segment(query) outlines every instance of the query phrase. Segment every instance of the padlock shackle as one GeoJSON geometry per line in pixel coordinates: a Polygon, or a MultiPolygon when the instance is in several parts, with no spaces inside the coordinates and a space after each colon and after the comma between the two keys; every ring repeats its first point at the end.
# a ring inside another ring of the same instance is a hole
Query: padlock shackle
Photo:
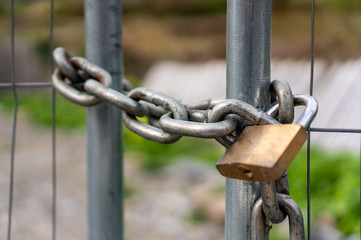
{"type": "MultiPolygon", "coordinates": [[[[295,94],[297,95],[293,95],[294,104],[295,106],[299,106],[301,105],[306,106],[306,107],[303,113],[299,119],[298,118],[297,124],[301,125],[307,130],[315,117],[317,113],[318,109],[318,104],[314,97],[309,95],[301,94],[295,94]]],[[[267,111],[267,115],[268,114],[273,117],[277,116],[279,109],[279,105],[278,103],[274,105],[267,111]]]]}
{"type": "Polygon", "coordinates": [[[318,104],[314,97],[313,97],[309,95],[294,95],[294,102],[295,106],[302,105],[306,106],[306,108],[301,116],[298,120],[297,123],[301,125],[306,129],[308,129],[309,128],[311,123],[315,117],[318,111],[318,104]]]}

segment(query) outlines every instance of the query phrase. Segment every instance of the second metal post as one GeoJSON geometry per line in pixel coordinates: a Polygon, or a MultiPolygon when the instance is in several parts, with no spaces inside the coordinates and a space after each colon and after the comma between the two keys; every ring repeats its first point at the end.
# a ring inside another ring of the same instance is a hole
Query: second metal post
{"type": "MultiPolygon", "coordinates": [[[[122,192],[122,168],[121,111],[108,103],[104,102],[96,106],[88,108],[87,115],[88,153],[88,240],[119,240],[123,239],[123,215],[122,192]]],[[[86,50],[86,56],[88,60],[100,66],[110,72],[113,81],[112,88],[120,91],[121,87],[122,69],[121,18],[122,20],[122,9],[120,0],[85,0],[86,50]]]]}

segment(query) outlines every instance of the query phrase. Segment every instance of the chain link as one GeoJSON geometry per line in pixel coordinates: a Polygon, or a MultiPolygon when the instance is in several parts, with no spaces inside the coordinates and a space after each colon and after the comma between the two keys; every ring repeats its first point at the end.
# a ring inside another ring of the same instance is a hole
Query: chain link
{"type": "Polygon", "coordinates": [[[142,104],[111,88],[106,87],[106,86],[99,82],[91,79],[85,81],[84,86],[84,90],[88,93],[92,95],[97,97],[97,98],[108,102],[133,115],[140,116],[146,116],[148,113],[148,107],[142,104]]]}
{"type": "MultiPolygon", "coordinates": [[[[171,97],[155,91],[149,89],[143,88],[136,88],[128,93],[128,97],[137,101],[142,100],[162,107],[168,111],[170,110],[175,119],[187,121],[188,117],[185,107],[177,100],[171,97]]],[[[164,131],[160,128],[150,125],[148,125],[136,119],[136,116],[131,114],[132,113],[123,112],[123,120],[128,129],[137,134],[149,140],[155,141],[161,143],[172,143],[180,139],[182,135],[172,134],[164,131]]]]}
{"type": "MultiPolygon", "coordinates": [[[[196,137],[203,138],[216,138],[221,136],[225,136],[230,134],[236,129],[237,125],[237,120],[234,116],[230,115],[225,118],[225,119],[218,122],[212,123],[192,121],[185,121],[173,119],[171,113],[167,113],[161,117],[159,121],[161,129],[167,132],[175,134],[180,134],[184,136],[196,137]]],[[[200,120],[198,117],[194,117],[191,119],[200,120]]],[[[204,115],[203,118],[207,118],[204,115]]]]}
{"type": "Polygon", "coordinates": [[[279,108],[278,121],[282,123],[292,123],[292,122],[294,118],[294,109],[293,96],[292,91],[290,85],[284,80],[280,79],[276,79],[271,82],[271,103],[278,102],[279,106],[279,108]]]}
{"type": "MultiPolygon", "coordinates": [[[[277,196],[278,203],[285,212],[288,217],[289,224],[290,240],[304,240],[305,238],[303,217],[302,213],[296,202],[288,195],[278,193],[277,196]]],[[[265,215],[263,211],[262,203],[263,199],[261,197],[254,205],[252,212],[251,227],[252,232],[251,233],[251,240],[261,240],[268,239],[265,237],[269,234],[270,226],[268,226],[265,215]]]]}
{"type": "Polygon", "coordinates": [[[288,176],[287,172],[284,172],[282,176],[276,181],[276,192],[278,193],[287,194],[285,195],[290,195],[289,186],[288,176]]]}
{"type": "MultiPolygon", "coordinates": [[[[95,105],[103,101],[99,98],[84,91],[78,89],[73,86],[71,81],[59,68],[54,71],[52,78],[52,81],[54,86],[63,96],[76,103],[85,106],[90,106],[95,105]],[[68,80],[68,82],[65,81],[68,80]]],[[[74,66],[86,72],[91,78],[95,79],[99,82],[105,87],[109,88],[113,82],[109,73],[103,69],[87,61],[86,59],[78,57],[73,57],[68,61],[74,66]]],[[[87,81],[91,80],[85,80],[84,85],[87,81]]],[[[64,63],[65,61],[60,62],[64,63]]]]}
{"type": "Polygon", "coordinates": [[[285,218],[285,214],[281,211],[278,201],[275,181],[262,181],[264,182],[260,182],[261,198],[263,201],[263,211],[268,220],[275,224],[281,223],[285,218]]]}
{"type": "Polygon", "coordinates": [[[72,56],[63,48],[59,47],[60,48],[56,48],[53,52],[53,57],[59,68],[61,73],[65,76],[73,83],[83,82],[84,80],[72,64],[71,61],[72,56]]]}

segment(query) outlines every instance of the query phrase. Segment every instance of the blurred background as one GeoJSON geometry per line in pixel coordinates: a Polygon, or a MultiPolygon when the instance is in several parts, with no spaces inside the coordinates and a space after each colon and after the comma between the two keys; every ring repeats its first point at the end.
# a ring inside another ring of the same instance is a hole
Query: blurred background
{"type": "MultiPolygon", "coordinates": [[[[225,150],[214,141],[183,138],[177,143],[165,146],[145,140],[124,129],[125,143],[124,151],[125,193],[125,239],[224,239],[224,179],[215,168],[215,164],[225,150]]],[[[136,86],[146,86],[182,99],[191,100],[225,96],[226,0],[124,0],[123,31],[123,42],[125,75],[136,86]]],[[[316,0],[315,73],[315,96],[321,107],[313,126],[318,127],[360,128],[361,116],[359,112],[361,89],[361,35],[361,0],[316,0]]],[[[13,239],[49,239],[51,235],[51,89],[19,89],[19,119],[15,161],[15,177],[13,239]]],[[[360,135],[354,134],[314,133],[311,154],[311,202],[313,239],[318,240],[360,239],[360,135]]],[[[56,109],[57,113],[58,213],[57,239],[86,239],[86,171],[85,108],[73,104],[58,95],[56,109]]],[[[309,93],[310,68],[311,0],[274,0],[273,5],[272,30],[272,78],[280,77],[289,81],[294,93],[309,93]]],[[[16,0],[15,5],[15,44],[16,82],[50,81],[49,50],[49,14],[50,4],[48,0],[16,0]]],[[[67,48],[72,55],[84,56],[84,39],[83,0],[63,0],[55,2],[54,45],[67,48]]],[[[2,89],[0,96],[0,235],[6,236],[8,203],[11,132],[14,101],[11,90],[2,89]]],[[[0,82],[11,82],[10,25],[10,1],[0,0],[0,82]]],[[[306,151],[302,150],[290,167],[289,172],[291,195],[300,206],[306,220],[306,151]]],[[[273,239],[288,239],[288,227],[286,222],[271,229],[273,239]]]]}

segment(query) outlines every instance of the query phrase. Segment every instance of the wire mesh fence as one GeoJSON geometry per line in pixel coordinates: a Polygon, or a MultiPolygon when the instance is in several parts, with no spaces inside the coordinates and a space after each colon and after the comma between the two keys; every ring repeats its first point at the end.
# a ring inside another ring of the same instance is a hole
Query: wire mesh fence
{"type": "MultiPolygon", "coordinates": [[[[21,229],[14,230],[13,226],[14,198],[14,188],[16,188],[16,182],[17,174],[16,170],[17,148],[18,138],[20,129],[18,129],[19,99],[23,89],[31,89],[35,88],[44,91],[51,91],[51,98],[46,101],[52,101],[50,110],[51,114],[51,134],[48,139],[51,143],[46,150],[50,152],[49,161],[51,161],[51,177],[51,204],[49,204],[48,209],[51,209],[52,217],[49,221],[51,226],[51,235],[53,239],[62,234],[56,232],[57,207],[56,194],[57,190],[56,147],[56,98],[55,90],[51,82],[38,82],[34,81],[28,82],[22,82],[22,80],[17,78],[17,72],[22,70],[17,68],[16,62],[15,25],[16,27],[15,11],[15,1],[11,0],[11,69],[8,70],[11,72],[11,81],[0,84],[0,88],[4,91],[7,89],[12,91],[13,101],[13,118],[11,134],[12,137],[8,151],[10,152],[10,165],[8,202],[7,225],[7,239],[12,239],[11,235],[13,231],[21,231],[21,229]]],[[[307,193],[307,223],[308,239],[311,239],[312,233],[311,233],[313,221],[311,221],[312,211],[312,205],[311,198],[312,194],[311,175],[312,170],[311,165],[312,147],[311,142],[313,134],[361,134],[361,129],[357,127],[351,128],[330,128],[326,126],[312,126],[309,131],[309,136],[307,144],[307,177],[307,193]]],[[[312,96],[314,89],[314,51],[315,29],[314,19],[315,11],[315,2],[313,0],[312,9],[311,49],[310,78],[309,84],[310,88],[309,92],[312,96]]],[[[48,37],[49,43],[49,58],[50,73],[53,73],[53,62],[51,53],[54,47],[53,31],[54,19],[54,5],[53,0],[50,0],[49,19],[49,33],[48,37]]],[[[330,203],[332,200],[333,196],[330,192],[330,203]]]]}

